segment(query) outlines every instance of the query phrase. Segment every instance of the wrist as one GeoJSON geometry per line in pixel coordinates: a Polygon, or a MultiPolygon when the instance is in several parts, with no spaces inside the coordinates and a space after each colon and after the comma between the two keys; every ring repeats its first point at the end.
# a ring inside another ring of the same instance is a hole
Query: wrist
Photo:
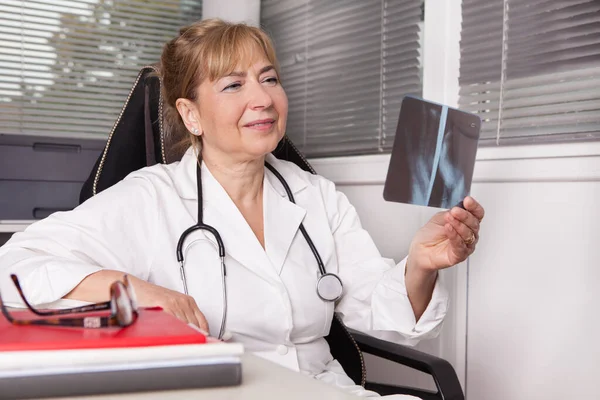
{"type": "Polygon", "coordinates": [[[421,267],[416,261],[413,256],[415,254],[408,256],[405,267],[405,283],[407,294],[415,316],[415,320],[418,321],[425,311],[431,299],[437,278],[437,271],[421,267]]]}
{"type": "Polygon", "coordinates": [[[424,263],[419,263],[418,258],[413,256],[409,254],[406,262],[405,271],[405,279],[410,275],[411,280],[418,282],[426,282],[436,278],[437,276],[437,270],[433,269],[433,270],[422,266],[424,263]]]}

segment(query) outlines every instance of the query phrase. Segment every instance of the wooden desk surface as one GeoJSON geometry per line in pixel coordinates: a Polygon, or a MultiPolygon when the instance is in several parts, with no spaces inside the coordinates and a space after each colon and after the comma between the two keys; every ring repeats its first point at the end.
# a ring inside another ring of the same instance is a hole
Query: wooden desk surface
{"type": "Polygon", "coordinates": [[[359,397],[349,394],[329,384],[311,378],[285,368],[256,356],[247,353],[243,357],[243,380],[240,386],[217,388],[137,393],[78,397],[52,398],[55,400],[160,400],[201,399],[222,400],[258,400],[273,399],[296,400],[345,400],[358,399],[359,397]]]}

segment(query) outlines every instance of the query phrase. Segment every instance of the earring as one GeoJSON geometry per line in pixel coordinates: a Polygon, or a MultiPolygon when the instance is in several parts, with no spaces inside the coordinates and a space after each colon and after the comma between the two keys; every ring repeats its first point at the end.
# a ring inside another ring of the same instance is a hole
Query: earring
{"type": "Polygon", "coordinates": [[[192,128],[192,132],[194,135],[198,135],[199,133],[198,129],[199,128],[196,127],[192,128]]]}

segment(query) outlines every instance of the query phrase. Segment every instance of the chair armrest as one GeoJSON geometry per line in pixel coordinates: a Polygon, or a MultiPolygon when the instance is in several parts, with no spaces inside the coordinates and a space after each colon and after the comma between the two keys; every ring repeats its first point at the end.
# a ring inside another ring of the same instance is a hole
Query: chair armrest
{"type": "Polygon", "coordinates": [[[455,371],[451,364],[447,361],[440,358],[409,347],[378,339],[352,330],[351,334],[356,341],[361,351],[404,365],[428,374],[432,376],[438,391],[442,399],[447,400],[464,400],[464,395],[459,381],[455,371]]]}

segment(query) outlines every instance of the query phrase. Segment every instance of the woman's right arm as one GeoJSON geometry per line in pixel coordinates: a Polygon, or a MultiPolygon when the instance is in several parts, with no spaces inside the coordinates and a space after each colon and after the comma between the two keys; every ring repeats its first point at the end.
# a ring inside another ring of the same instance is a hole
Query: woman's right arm
{"type": "Polygon", "coordinates": [[[123,281],[123,272],[115,270],[102,269],[87,276],[67,294],[62,298],[95,303],[105,302],[110,300],[110,293],[109,292],[111,284],[118,280],[123,281]]]}
{"type": "MultiPolygon", "coordinates": [[[[209,327],[204,315],[199,309],[194,299],[190,296],[155,285],[135,277],[131,275],[128,279],[135,291],[138,304],[144,307],[160,306],[167,312],[186,322],[194,324],[207,334],[209,327]]],[[[109,301],[108,291],[111,284],[117,280],[122,280],[123,276],[123,272],[112,270],[101,270],[86,277],[70,292],[63,298],[90,301],[95,303],[109,301]]]]}
{"type": "Polygon", "coordinates": [[[56,213],[29,226],[24,232],[16,233],[0,250],[0,292],[7,305],[22,305],[21,301],[9,275],[16,274],[28,300],[35,305],[52,303],[64,297],[91,302],[107,300],[109,295],[109,287],[116,277],[127,273],[142,280],[147,280],[153,256],[155,235],[159,212],[158,199],[153,185],[146,179],[137,177],[127,179],[100,193],[71,211],[56,213]]]}
{"type": "Polygon", "coordinates": [[[137,177],[124,180],[93,197],[72,211],[56,213],[45,219],[34,223],[23,232],[15,234],[0,250],[0,292],[5,303],[10,306],[23,306],[22,302],[9,276],[13,273],[17,275],[25,296],[32,305],[44,304],[49,307],[62,298],[95,303],[109,300],[110,285],[127,273],[137,295],[138,304],[143,307],[160,306],[167,312],[186,322],[194,324],[206,331],[209,325],[192,297],[148,282],[150,266],[156,249],[155,236],[158,228],[157,223],[161,211],[154,186],[146,179],[137,177]]]}

